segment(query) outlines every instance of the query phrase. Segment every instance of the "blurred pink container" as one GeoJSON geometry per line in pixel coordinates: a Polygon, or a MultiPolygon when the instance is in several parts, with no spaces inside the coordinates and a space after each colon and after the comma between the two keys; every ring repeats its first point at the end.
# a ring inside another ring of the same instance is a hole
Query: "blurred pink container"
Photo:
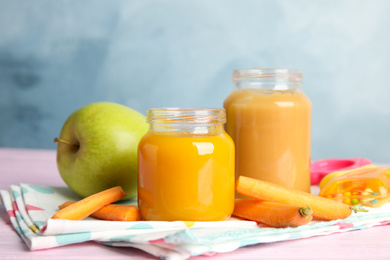
{"type": "Polygon", "coordinates": [[[313,162],[311,166],[311,185],[318,185],[322,179],[322,178],[331,173],[335,171],[348,170],[360,167],[365,165],[372,164],[371,160],[364,158],[352,158],[348,159],[325,159],[313,162]]]}

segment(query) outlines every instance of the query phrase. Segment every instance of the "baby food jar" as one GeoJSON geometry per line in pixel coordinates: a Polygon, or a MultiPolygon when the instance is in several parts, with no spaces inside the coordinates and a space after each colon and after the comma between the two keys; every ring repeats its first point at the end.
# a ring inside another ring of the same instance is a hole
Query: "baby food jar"
{"type": "Polygon", "coordinates": [[[310,192],[311,129],[311,102],[301,89],[302,75],[301,71],[296,69],[238,69],[233,72],[234,91],[227,97],[224,103],[227,115],[226,132],[234,139],[236,150],[236,178],[241,175],[279,184],[289,188],[310,192]]]}
{"type": "Polygon", "coordinates": [[[235,181],[234,172],[234,143],[224,129],[226,118],[225,109],[169,108],[157,108],[147,110],[147,121],[150,125],[150,130],[141,140],[138,147],[138,204],[143,220],[174,221],[178,220],[187,221],[214,221],[228,219],[233,212],[234,204],[234,185],[235,181]]]}

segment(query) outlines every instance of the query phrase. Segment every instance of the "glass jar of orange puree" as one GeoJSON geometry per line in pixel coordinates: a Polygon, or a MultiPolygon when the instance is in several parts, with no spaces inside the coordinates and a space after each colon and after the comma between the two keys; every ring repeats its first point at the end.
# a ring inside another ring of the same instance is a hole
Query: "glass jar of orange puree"
{"type": "Polygon", "coordinates": [[[235,143],[236,155],[236,178],[241,175],[278,184],[310,193],[311,130],[311,102],[301,89],[302,75],[301,71],[297,69],[238,69],[233,72],[234,89],[224,102],[227,115],[226,131],[231,136],[235,143]]]}
{"type": "Polygon", "coordinates": [[[228,219],[233,212],[234,204],[234,185],[235,181],[234,168],[234,143],[224,129],[226,118],[225,109],[169,108],[158,108],[147,110],[147,121],[150,126],[149,132],[141,139],[138,148],[138,206],[144,220],[169,221],[215,221],[228,219]]]}

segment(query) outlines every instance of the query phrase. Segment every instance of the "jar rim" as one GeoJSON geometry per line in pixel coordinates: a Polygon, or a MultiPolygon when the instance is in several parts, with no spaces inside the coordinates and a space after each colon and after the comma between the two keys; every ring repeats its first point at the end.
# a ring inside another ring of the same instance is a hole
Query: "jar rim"
{"type": "Polygon", "coordinates": [[[226,114],[225,109],[221,108],[212,108],[204,107],[206,108],[190,107],[165,107],[163,108],[151,108],[147,110],[146,121],[150,124],[202,124],[206,125],[215,124],[224,124],[226,121],[226,114]]]}
{"type": "Polygon", "coordinates": [[[302,70],[298,69],[278,68],[250,68],[246,69],[233,69],[232,82],[236,83],[243,80],[252,80],[269,82],[270,81],[298,82],[302,82],[303,78],[302,74],[302,70]]]}

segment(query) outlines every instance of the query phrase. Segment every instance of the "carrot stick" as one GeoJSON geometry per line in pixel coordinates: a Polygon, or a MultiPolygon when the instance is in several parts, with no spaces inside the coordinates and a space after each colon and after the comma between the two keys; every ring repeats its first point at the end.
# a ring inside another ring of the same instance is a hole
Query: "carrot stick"
{"type": "Polygon", "coordinates": [[[284,204],[272,202],[255,200],[245,199],[235,199],[235,205],[233,215],[242,218],[254,221],[263,223],[273,227],[279,228],[290,227],[297,227],[309,223],[312,219],[312,213],[311,209],[307,207],[305,208],[284,204]]]}
{"type": "MultiPolygon", "coordinates": [[[[104,206],[95,212],[90,215],[91,216],[98,219],[112,221],[137,221],[141,220],[141,216],[139,211],[136,206],[130,205],[122,205],[111,204],[104,206]]],[[[62,209],[66,207],[75,203],[76,202],[67,201],[60,205],[59,208],[62,209]]]]}
{"type": "Polygon", "coordinates": [[[329,220],[342,219],[346,218],[352,214],[351,208],[346,204],[298,190],[289,189],[279,185],[243,176],[240,176],[237,181],[236,186],[236,191],[241,194],[254,199],[263,200],[280,203],[292,205],[300,207],[310,207],[313,211],[313,217],[322,220],[329,220]]]}
{"type": "Polygon", "coordinates": [[[111,188],[87,197],[67,207],[62,209],[55,213],[51,218],[55,219],[82,220],[104,206],[116,201],[126,196],[126,195],[120,186],[115,187],[111,188]]]}

